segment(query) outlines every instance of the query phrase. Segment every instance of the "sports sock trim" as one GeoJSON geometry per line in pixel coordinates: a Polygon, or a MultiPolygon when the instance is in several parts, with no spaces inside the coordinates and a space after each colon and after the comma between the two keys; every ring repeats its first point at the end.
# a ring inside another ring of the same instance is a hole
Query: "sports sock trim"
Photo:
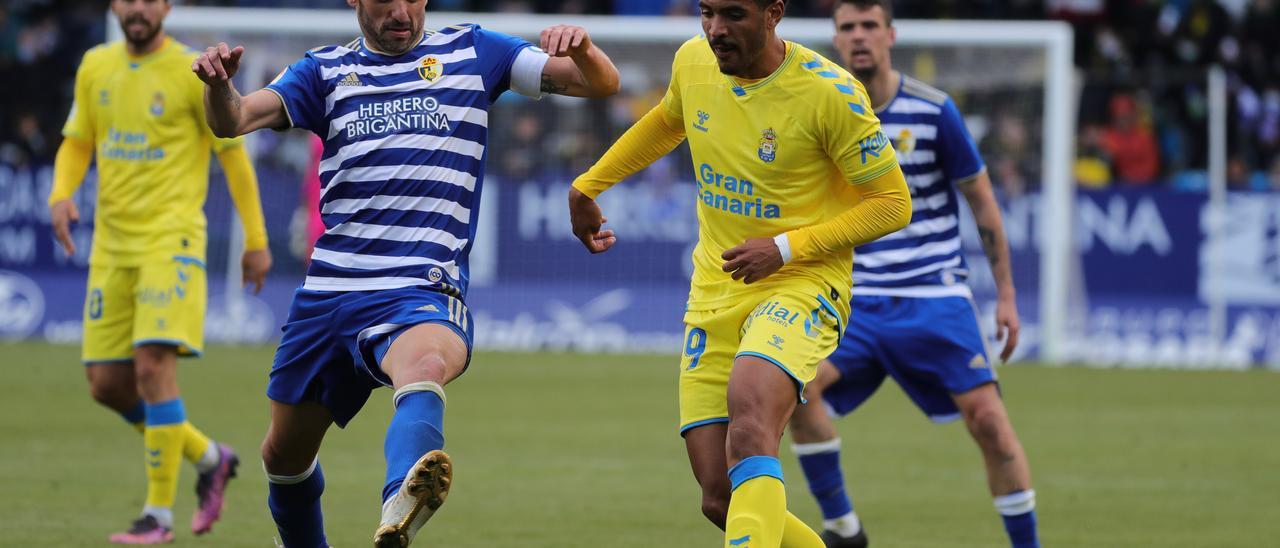
{"type": "Polygon", "coordinates": [[[273,474],[268,471],[264,461],[263,468],[269,482],[278,485],[292,485],[304,482],[314,473],[318,465],[318,456],[313,461],[307,470],[300,474],[294,475],[281,475],[273,474]]]}
{"type": "Polygon", "coordinates": [[[166,426],[178,424],[185,422],[185,410],[181,398],[174,399],[154,404],[146,404],[146,424],[148,427],[159,426],[166,426]]]}
{"type": "Polygon", "coordinates": [[[784,483],[781,465],[777,458],[766,456],[752,456],[744,459],[730,469],[728,474],[731,481],[731,491],[737,489],[741,484],[758,477],[767,476],[775,478],[784,483]]]}
{"type": "Polygon", "coordinates": [[[126,410],[119,413],[126,422],[132,425],[145,422],[147,414],[146,413],[146,404],[140,400],[136,405],[126,410]]]}
{"type": "Polygon", "coordinates": [[[1035,509],[1035,491],[1031,489],[1025,490],[1005,495],[998,496],[994,498],[994,505],[998,513],[1004,516],[1014,516],[1028,513],[1035,509]]]}
{"type": "Polygon", "coordinates": [[[446,396],[443,387],[437,383],[432,381],[423,381],[405,385],[396,390],[393,395],[393,405],[398,407],[401,399],[409,394],[416,392],[434,392],[441,400],[442,404],[447,404],[446,396]]]}
{"type": "Polygon", "coordinates": [[[841,450],[841,438],[837,437],[827,441],[812,443],[797,443],[792,445],[794,453],[798,456],[805,456],[817,454],[835,452],[841,450]]]}

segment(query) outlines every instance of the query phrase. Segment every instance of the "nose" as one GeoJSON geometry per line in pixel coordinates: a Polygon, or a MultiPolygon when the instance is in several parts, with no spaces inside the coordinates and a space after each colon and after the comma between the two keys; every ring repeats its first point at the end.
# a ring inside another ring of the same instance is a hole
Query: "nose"
{"type": "Polygon", "coordinates": [[[727,26],[723,23],[722,18],[712,15],[706,19],[706,24],[704,30],[708,37],[709,38],[713,38],[726,36],[728,32],[727,26]]]}

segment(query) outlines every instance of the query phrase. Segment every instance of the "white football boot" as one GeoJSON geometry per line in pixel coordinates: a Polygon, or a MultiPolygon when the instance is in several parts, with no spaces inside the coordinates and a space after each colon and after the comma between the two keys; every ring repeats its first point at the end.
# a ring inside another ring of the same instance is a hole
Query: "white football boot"
{"type": "Polygon", "coordinates": [[[407,548],[418,531],[445,501],[451,485],[452,464],[448,455],[440,450],[432,450],[420,458],[410,469],[398,492],[383,504],[381,524],[375,534],[374,541],[375,548],[407,548]]]}

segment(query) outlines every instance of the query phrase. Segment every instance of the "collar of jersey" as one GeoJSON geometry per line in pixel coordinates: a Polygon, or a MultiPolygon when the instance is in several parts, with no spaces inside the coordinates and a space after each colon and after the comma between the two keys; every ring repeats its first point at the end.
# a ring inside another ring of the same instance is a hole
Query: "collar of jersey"
{"type": "Polygon", "coordinates": [[[738,97],[742,98],[746,97],[748,93],[758,90],[769,84],[787,69],[795,55],[799,45],[784,40],[786,51],[784,59],[777,69],[771,74],[763,79],[745,86],[740,85],[733,76],[724,75],[731,87],[742,90],[745,93],[738,97]]]}
{"type": "Polygon", "coordinates": [[[899,85],[892,96],[882,105],[873,108],[875,114],[879,115],[887,109],[902,94],[903,86],[905,82],[905,76],[900,72],[895,71],[899,77],[899,85]]]}
{"type": "Polygon", "coordinates": [[[175,42],[174,37],[166,35],[161,46],[154,51],[145,54],[141,56],[134,56],[129,53],[127,46],[122,39],[121,44],[126,62],[135,68],[156,59],[170,48],[175,42]]]}
{"type": "Polygon", "coordinates": [[[366,40],[362,35],[358,40],[357,49],[361,54],[378,59],[396,59],[410,54],[415,49],[422,46],[433,33],[431,31],[424,29],[423,34],[418,43],[409,50],[404,53],[397,55],[391,55],[374,50],[366,45],[366,40]]]}

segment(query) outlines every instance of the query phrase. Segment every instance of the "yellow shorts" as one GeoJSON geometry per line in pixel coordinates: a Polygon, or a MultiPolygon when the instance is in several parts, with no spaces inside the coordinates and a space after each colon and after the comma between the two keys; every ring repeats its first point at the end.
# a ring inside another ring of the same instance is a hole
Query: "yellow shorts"
{"type": "Polygon", "coordinates": [[[829,297],[833,292],[815,284],[780,287],[726,308],[703,311],[690,311],[685,314],[685,341],[680,367],[679,393],[681,434],[694,427],[728,420],[727,387],[735,358],[739,356],[756,356],[775,364],[795,381],[799,401],[803,404],[802,390],[816,376],[818,363],[834,351],[843,333],[848,312],[847,300],[829,297]]]}
{"type": "Polygon", "coordinates": [[[180,355],[200,355],[203,345],[203,327],[207,298],[207,283],[204,263],[194,258],[175,257],[171,260],[129,267],[91,265],[84,314],[84,334],[82,358],[85,363],[93,363],[132,360],[134,347],[144,344],[169,344],[177,347],[180,355]]]}

